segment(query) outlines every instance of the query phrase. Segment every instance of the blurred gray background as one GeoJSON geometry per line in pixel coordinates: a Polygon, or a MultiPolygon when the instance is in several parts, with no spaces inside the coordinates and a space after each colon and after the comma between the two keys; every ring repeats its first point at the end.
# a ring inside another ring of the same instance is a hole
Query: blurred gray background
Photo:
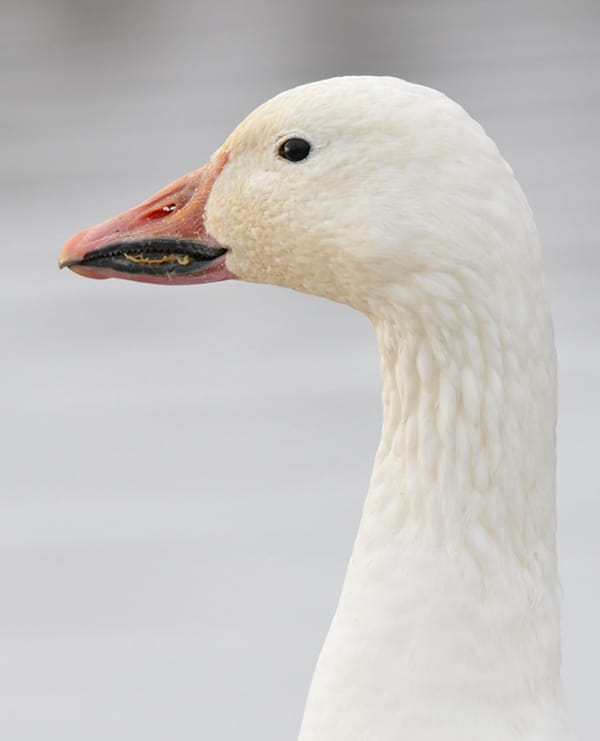
{"type": "Polygon", "coordinates": [[[367,320],[342,306],[275,288],[234,283],[173,289],[115,281],[87,281],[55,268],[60,246],[72,232],[130,207],[179,175],[202,164],[243,116],[275,92],[314,79],[349,73],[391,74],[442,89],[480,120],[513,166],[534,208],[542,235],[560,359],[559,544],[564,595],[564,676],[574,725],[584,741],[598,739],[600,510],[598,465],[600,276],[599,227],[600,4],[595,0],[339,2],[92,0],[22,0],[0,8],[0,183],[3,259],[0,274],[1,409],[0,522],[0,738],[7,741],[295,740],[314,663],[334,608],[367,486],[380,423],[378,358],[367,320]]]}

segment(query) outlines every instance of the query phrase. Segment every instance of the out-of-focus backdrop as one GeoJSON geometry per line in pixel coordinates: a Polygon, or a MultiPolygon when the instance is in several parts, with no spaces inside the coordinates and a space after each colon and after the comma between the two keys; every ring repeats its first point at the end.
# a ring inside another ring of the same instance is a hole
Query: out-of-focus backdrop
{"type": "Polygon", "coordinates": [[[23,0],[3,5],[0,17],[0,195],[2,218],[0,289],[0,738],[7,741],[294,740],[312,670],[333,611],[366,490],[380,423],[378,360],[368,321],[342,306],[275,288],[235,283],[172,289],[115,281],[87,281],[55,268],[60,245],[72,232],[133,205],[169,181],[202,163],[244,115],[272,94],[302,82],[347,73],[391,74],[442,89],[480,120],[512,164],[535,210],[543,241],[560,361],[559,544],[564,595],[564,677],[574,725],[584,741],[598,739],[600,508],[599,460],[600,288],[599,219],[600,6],[596,0],[512,0],[304,1],[23,0]]]}

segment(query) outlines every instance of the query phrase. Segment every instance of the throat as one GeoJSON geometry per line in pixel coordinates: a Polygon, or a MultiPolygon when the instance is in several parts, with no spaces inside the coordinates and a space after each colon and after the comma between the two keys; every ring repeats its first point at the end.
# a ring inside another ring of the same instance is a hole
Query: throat
{"type": "Polygon", "coordinates": [[[519,337],[495,322],[458,321],[450,334],[445,327],[415,322],[411,330],[390,321],[374,321],[381,355],[383,388],[383,429],[370,486],[340,602],[314,675],[300,741],[340,741],[358,737],[367,741],[395,741],[401,737],[413,740],[452,741],[564,738],[559,676],[559,629],[555,542],[555,395],[551,328],[544,314],[533,335],[519,337]]]}

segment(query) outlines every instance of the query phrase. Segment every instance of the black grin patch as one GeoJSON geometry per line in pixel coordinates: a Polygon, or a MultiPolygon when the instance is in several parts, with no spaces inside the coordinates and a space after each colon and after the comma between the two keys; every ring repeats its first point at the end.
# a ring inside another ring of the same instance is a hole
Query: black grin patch
{"type": "Polygon", "coordinates": [[[159,238],[120,242],[119,241],[90,252],[78,263],[87,267],[109,269],[124,273],[155,276],[178,276],[196,274],[209,266],[213,261],[226,253],[227,249],[207,245],[199,242],[169,238],[159,238]]]}

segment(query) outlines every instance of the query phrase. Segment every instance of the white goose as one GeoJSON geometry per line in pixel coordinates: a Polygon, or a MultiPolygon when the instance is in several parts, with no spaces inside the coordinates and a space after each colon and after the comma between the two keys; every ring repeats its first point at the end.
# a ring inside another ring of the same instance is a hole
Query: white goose
{"type": "Polygon", "coordinates": [[[370,487],[338,607],[316,668],[300,733],[300,741],[562,741],[569,737],[561,695],[555,535],[555,357],[536,230],[528,204],[511,170],[483,130],[462,108],[438,92],[393,78],[347,77],[318,82],[287,91],[259,107],[238,127],[206,166],[180,179],[138,207],[74,236],[64,247],[60,264],[89,277],[116,277],[170,284],[236,279],[277,284],[327,297],[363,311],[371,319],[381,351],[384,421],[370,487]]]}

